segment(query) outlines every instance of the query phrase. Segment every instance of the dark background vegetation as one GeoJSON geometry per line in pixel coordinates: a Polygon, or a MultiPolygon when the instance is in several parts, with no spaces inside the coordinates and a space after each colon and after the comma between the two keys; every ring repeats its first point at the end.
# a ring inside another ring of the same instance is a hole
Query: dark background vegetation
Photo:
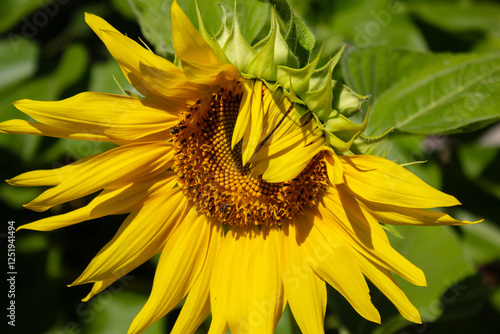
{"type": "MultiPolygon", "coordinates": [[[[393,306],[374,288],[373,299],[382,314],[383,326],[372,324],[359,317],[337,293],[330,288],[325,328],[328,333],[497,333],[500,326],[500,221],[498,211],[500,204],[500,128],[494,123],[480,130],[461,134],[408,137],[395,135],[388,141],[392,149],[389,157],[402,161],[427,160],[426,164],[409,167],[429,183],[457,197],[464,205],[451,213],[459,218],[471,220],[486,219],[479,225],[462,228],[398,228],[391,239],[397,249],[425,270],[430,288],[424,289],[402,284],[427,321],[422,325],[410,325],[401,318],[393,306]]],[[[115,78],[124,89],[130,88],[113,59],[84,21],[84,12],[90,12],[103,17],[120,31],[135,39],[143,35],[128,1],[40,0],[5,0],[0,3],[0,121],[25,117],[10,104],[19,99],[57,100],[85,91],[121,93],[115,78]]],[[[111,239],[124,217],[112,216],[46,233],[24,230],[16,233],[16,327],[7,326],[5,314],[1,325],[10,333],[125,333],[129,325],[146,300],[153,280],[156,261],[150,261],[87,303],[79,302],[90,290],[90,286],[65,287],[76,279],[97,252],[111,239]]],[[[500,46],[500,3],[493,1],[344,1],[308,0],[294,1],[296,9],[321,42],[325,41],[325,59],[334,54],[346,41],[359,49],[383,45],[423,52],[484,53],[498,50],[500,46]]],[[[7,179],[29,170],[55,168],[110,147],[107,143],[78,142],[31,136],[0,135],[0,178],[7,179]]],[[[13,221],[18,226],[49,216],[69,211],[85,204],[86,198],[56,207],[44,213],[32,212],[21,207],[44,190],[33,188],[14,188],[2,182],[0,189],[2,272],[7,272],[7,221],[13,221]]],[[[146,333],[169,333],[179,310],[174,310],[146,333]]],[[[287,309],[277,329],[276,333],[300,333],[287,309]]],[[[6,301],[7,287],[3,279],[1,300],[6,301]]],[[[207,321],[198,332],[205,333],[210,325],[207,321]]],[[[138,5],[146,1],[130,1],[138,5]]],[[[7,305],[2,304],[3,315],[7,305]]],[[[335,74],[341,79],[342,71],[335,74]]]]}

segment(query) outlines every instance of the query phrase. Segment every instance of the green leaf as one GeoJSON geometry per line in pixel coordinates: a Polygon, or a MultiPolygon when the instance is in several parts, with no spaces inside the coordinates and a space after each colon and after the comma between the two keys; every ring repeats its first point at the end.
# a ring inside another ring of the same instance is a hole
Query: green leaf
{"type": "Polygon", "coordinates": [[[129,3],[125,1],[121,0],[111,0],[111,3],[114,9],[121,13],[122,15],[128,19],[133,20],[135,19],[135,15],[129,3]]]}
{"type": "Polygon", "coordinates": [[[148,42],[154,46],[156,53],[161,55],[172,54],[174,53],[172,41],[172,33],[170,21],[170,8],[172,1],[154,0],[150,1],[140,0],[128,0],[129,3],[138,20],[138,22],[141,27],[142,31],[148,42]]]}
{"type": "MultiPolygon", "coordinates": [[[[12,103],[18,100],[27,98],[37,100],[55,100],[59,98],[64,89],[78,81],[82,76],[87,68],[88,58],[88,54],[85,48],[80,45],[71,45],[66,49],[58,66],[54,72],[48,75],[41,77],[15,85],[4,91],[5,93],[0,99],[0,121],[17,118],[26,119],[29,118],[15,108],[12,103]]],[[[25,162],[32,162],[34,156],[43,137],[28,135],[17,135],[5,134],[0,137],[0,147],[4,148],[19,156],[25,162]]]]}
{"type": "MultiPolygon", "coordinates": [[[[255,40],[265,25],[269,23],[269,5],[263,1],[237,1],[237,12],[241,33],[247,42],[252,45],[255,40]]],[[[202,19],[205,25],[206,30],[213,36],[221,29],[222,17],[222,11],[221,6],[223,6],[227,14],[227,22],[232,22],[232,18],[234,14],[234,0],[221,0],[217,1],[207,0],[197,0],[198,5],[202,19]]],[[[183,0],[178,2],[195,26],[197,27],[197,18],[195,1],[189,0],[183,0]]]]}
{"type": "MultiPolygon", "coordinates": [[[[481,265],[493,262],[494,261],[500,259],[500,228],[492,222],[486,221],[480,222],[482,223],[472,225],[462,226],[460,228],[463,234],[464,250],[469,258],[475,263],[481,265]]],[[[476,221],[482,219],[464,210],[455,210],[457,219],[472,221],[476,221]]]]}
{"type": "Polygon", "coordinates": [[[419,134],[456,133],[477,130],[500,119],[500,60],[499,53],[455,55],[451,54],[426,54],[394,49],[388,47],[354,50],[344,62],[343,72],[349,85],[359,92],[373,95],[371,113],[367,134],[381,133],[393,127],[398,131],[419,134]]]}
{"type": "Polygon", "coordinates": [[[118,94],[124,94],[120,88],[127,90],[136,92],[131,84],[126,79],[117,61],[111,58],[110,57],[107,61],[93,64],[90,70],[90,75],[88,91],[111,93],[118,94]]]}
{"type": "Polygon", "coordinates": [[[461,166],[464,173],[469,179],[474,180],[480,177],[482,173],[494,159],[498,153],[498,149],[494,147],[482,147],[475,143],[460,146],[457,151],[461,166]]]}
{"type": "Polygon", "coordinates": [[[491,301],[492,304],[499,313],[500,311],[500,288],[496,288],[492,294],[491,301]]]}
{"type": "MultiPolygon", "coordinates": [[[[0,182],[0,197],[4,203],[17,210],[21,210],[22,206],[27,203],[42,193],[42,188],[21,188],[13,187],[4,182],[0,182]]],[[[3,178],[8,177],[12,177],[16,175],[8,175],[1,173],[3,178]]]]}
{"type": "Polygon", "coordinates": [[[398,231],[406,238],[403,240],[389,236],[392,245],[404,256],[424,271],[427,279],[428,287],[417,287],[396,276],[396,278],[400,286],[410,300],[419,310],[424,321],[433,321],[439,317],[446,302],[442,297],[443,293],[466,277],[474,273],[472,263],[466,258],[461,241],[451,227],[447,226],[432,227],[398,226],[398,231]]]}
{"type": "MultiPolygon", "coordinates": [[[[88,324],[84,332],[99,334],[119,334],[127,332],[132,321],[137,314],[146,302],[147,297],[134,293],[126,291],[126,287],[130,282],[127,281],[135,277],[128,274],[116,282],[111,287],[92,298],[90,301],[84,304],[78,309],[83,321],[88,324]]],[[[163,319],[154,323],[147,331],[148,334],[156,334],[165,333],[165,323],[163,319]]]]}
{"type": "MultiPolygon", "coordinates": [[[[428,49],[426,41],[423,35],[411,18],[406,12],[406,8],[402,1],[368,0],[359,0],[357,1],[337,1],[334,8],[325,5],[325,12],[330,13],[330,17],[325,23],[329,25],[320,29],[316,29],[318,40],[324,40],[328,42],[325,48],[325,54],[332,54],[341,45],[345,43],[351,44],[357,47],[364,48],[384,45],[420,51],[427,51],[428,49]]],[[[311,19],[315,16],[311,12],[311,19]]]]}
{"type": "Polygon", "coordinates": [[[498,31],[496,35],[490,36],[483,40],[479,41],[479,43],[475,45],[475,46],[474,50],[478,52],[487,52],[496,51],[500,50],[500,31],[498,31]]]}
{"type": "Polygon", "coordinates": [[[4,33],[10,28],[21,21],[22,23],[21,30],[26,38],[34,38],[43,22],[53,16],[56,8],[60,8],[58,3],[47,5],[50,0],[2,0],[0,3],[0,33],[4,33]],[[29,20],[27,17],[23,17],[38,8],[38,13],[39,11],[37,22],[33,19],[29,20]]]}
{"type": "MultiPolygon", "coordinates": [[[[172,40],[172,32],[170,20],[170,8],[173,0],[155,0],[151,1],[139,0],[128,0],[138,20],[144,35],[150,43],[154,46],[156,53],[165,56],[169,54],[174,54],[174,50],[172,40]]],[[[264,26],[268,20],[268,6],[265,2],[255,1],[247,1],[238,3],[238,15],[241,31],[247,42],[252,43],[264,26]]],[[[229,23],[233,14],[234,6],[234,0],[228,0],[212,1],[210,0],[199,0],[197,1],[206,30],[213,35],[217,33],[221,27],[222,10],[219,4],[223,6],[227,13],[229,23]]],[[[178,3],[193,23],[196,27],[198,22],[196,12],[195,2],[191,0],[179,0],[178,3]]]]}
{"type": "Polygon", "coordinates": [[[475,1],[445,2],[432,0],[430,1],[417,1],[409,4],[409,10],[414,13],[420,18],[434,25],[446,30],[459,32],[464,31],[476,30],[489,31],[500,31],[500,5],[492,3],[483,3],[475,1]]]}
{"type": "Polygon", "coordinates": [[[290,309],[288,305],[287,304],[280,319],[275,329],[274,334],[290,334],[298,332],[299,329],[294,320],[290,309]]]}
{"type": "Polygon", "coordinates": [[[7,87],[15,84],[33,75],[36,70],[37,64],[37,58],[39,53],[39,49],[36,43],[26,39],[14,38],[9,39],[4,39],[0,41],[0,76],[2,79],[0,82],[0,92],[7,87]]]}
{"type": "Polygon", "coordinates": [[[441,299],[444,305],[444,311],[438,322],[445,323],[448,321],[459,321],[467,318],[481,311],[488,300],[490,294],[490,290],[484,283],[482,277],[478,274],[468,277],[446,290],[441,299]]]}

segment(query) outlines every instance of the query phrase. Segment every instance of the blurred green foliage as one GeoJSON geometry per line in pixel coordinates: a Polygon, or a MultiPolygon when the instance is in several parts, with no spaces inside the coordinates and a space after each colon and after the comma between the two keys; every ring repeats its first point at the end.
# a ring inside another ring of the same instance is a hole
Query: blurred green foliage
{"type": "MultiPolygon", "coordinates": [[[[426,322],[422,325],[410,325],[374,287],[372,298],[382,315],[382,326],[363,320],[336,291],[330,288],[325,327],[327,333],[497,333],[500,316],[500,217],[497,209],[500,204],[500,127],[496,123],[500,117],[500,4],[496,1],[449,0],[389,1],[295,0],[291,4],[317,37],[316,50],[324,42],[323,65],[345,42],[352,45],[335,75],[360,93],[372,95],[369,134],[378,134],[394,126],[396,130],[382,142],[366,147],[369,153],[385,156],[400,163],[424,162],[407,167],[427,182],[457,197],[464,205],[448,211],[457,218],[468,220],[486,219],[482,224],[463,227],[399,227],[388,232],[393,246],[426,272],[429,287],[423,288],[399,282],[426,322]]],[[[84,22],[83,13],[89,12],[102,16],[122,32],[136,40],[141,38],[161,55],[173,58],[169,17],[170,1],[118,0],[101,1],[93,0],[19,1],[7,0],[0,2],[0,121],[25,117],[10,104],[18,99],[56,100],[66,98],[83,91],[121,93],[120,88],[132,89],[102,44],[84,22]]],[[[148,296],[154,273],[154,261],[145,264],[87,303],[80,302],[91,287],[67,288],[104,244],[113,236],[123,216],[105,218],[49,233],[23,231],[16,234],[16,333],[124,333],[148,296]]],[[[109,149],[110,144],[16,135],[0,135],[0,175],[7,179],[28,170],[56,168],[83,157],[109,149]]],[[[21,208],[44,189],[15,188],[3,183],[0,187],[0,201],[4,230],[0,231],[3,255],[8,221],[13,219],[17,226],[51,215],[71,210],[84,204],[88,198],[68,203],[41,214],[21,208]]],[[[239,0],[239,17],[244,37],[251,42],[268,32],[268,5],[260,0],[239,0]]],[[[216,2],[198,0],[207,29],[216,33],[223,12],[216,2]]],[[[146,332],[168,334],[179,312],[175,310],[146,332]]],[[[287,308],[276,330],[279,334],[300,332],[287,308]]],[[[194,1],[179,0],[182,7],[195,23],[194,1]]],[[[233,13],[233,1],[222,0],[230,23],[233,13]]],[[[307,31],[295,37],[308,41],[307,31]]],[[[198,332],[207,332],[208,320],[198,332]]]]}

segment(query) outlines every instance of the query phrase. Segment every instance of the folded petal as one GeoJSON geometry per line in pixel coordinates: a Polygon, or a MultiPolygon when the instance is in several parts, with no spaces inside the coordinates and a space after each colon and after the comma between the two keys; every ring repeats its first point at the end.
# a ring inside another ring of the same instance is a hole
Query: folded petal
{"type": "Polygon", "coordinates": [[[417,208],[427,208],[452,206],[461,204],[457,199],[430,186],[403,167],[389,160],[380,157],[368,155],[362,155],[360,156],[346,156],[340,157],[344,164],[344,173],[346,184],[353,192],[369,201],[406,207],[417,208]]]}
{"type": "Polygon", "coordinates": [[[30,209],[36,211],[44,211],[53,206],[88,195],[115,183],[128,183],[132,180],[136,182],[152,177],[168,168],[173,156],[171,144],[167,143],[142,143],[138,144],[129,144],[115,148],[95,156],[82,163],[65,178],[64,181],[55,187],[47,190],[25,206],[30,209]]]}
{"type": "Polygon", "coordinates": [[[219,327],[226,321],[232,333],[273,333],[283,310],[284,304],[283,287],[281,279],[280,262],[280,231],[278,227],[263,227],[259,230],[255,227],[247,227],[237,228],[233,227],[225,237],[215,263],[210,288],[213,317],[212,324],[219,327]]]}
{"type": "Polygon", "coordinates": [[[288,301],[293,316],[303,333],[323,333],[327,299],[326,284],[313,270],[310,266],[311,261],[309,255],[303,242],[298,242],[308,237],[301,234],[302,230],[296,228],[295,224],[284,224],[282,227],[282,278],[285,295],[288,301]]]}
{"type": "Polygon", "coordinates": [[[128,333],[141,333],[177,305],[189,291],[200,274],[203,268],[210,251],[210,257],[217,251],[221,230],[221,226],[208,221],[205,215],[200,215],[193,221],[186,221],[177,228],[167,242],[159,260],[151,293],[147,302],[133,322],[128,333]]]}
{"type": "Polygon", "coordinates": [[[337,155],[333,150],[325,150],[323,154],[326,163],[327,173],[331,184],[333,185],[340,184],[344,182],[344,172],[343,165],[340,159],[337,155]]]}
{"type": "Polygon", "coordinates": [[[232,148],[242,138],[242,162],[245,166],[255,151],[258,145],[262,130],[263,117],[262,94],[262,89],[263,83],[259,81],[250,80],[245,82],[245,87],[242,98],[239,112],[234,131],[232,141],[232,148]]]}

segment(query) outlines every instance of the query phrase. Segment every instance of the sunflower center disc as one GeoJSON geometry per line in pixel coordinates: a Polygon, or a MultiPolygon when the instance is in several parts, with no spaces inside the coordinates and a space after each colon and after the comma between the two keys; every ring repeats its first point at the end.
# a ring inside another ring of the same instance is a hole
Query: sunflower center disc
{"type": "MultiPolygon", "coordinates": [[[[242,166],[241,142],[231,150],[231,141],[240,105],[242,95],[240,87],[236,86],[232,89],[221,89],[212,95],[210,101],[194,104],[189,111],[181,115],[180,123],[172,129],[176,154],[173,168],[177,173],[179,185],[187,196],[193,201],[199,211],[226,224],[237,225],[265,225],[280,224],[283,219],[289,218],[303,209],[314,205],[317,194],[328,187],[325,163],[317,156],[312,159],[305,169],[294,179],[287,182],[271,183],[264,181],[261,176],[250,176],[253,167],[249,164],[242,166]]],[[[269,91],[265,89],[263,94],[269,91]]]]}

